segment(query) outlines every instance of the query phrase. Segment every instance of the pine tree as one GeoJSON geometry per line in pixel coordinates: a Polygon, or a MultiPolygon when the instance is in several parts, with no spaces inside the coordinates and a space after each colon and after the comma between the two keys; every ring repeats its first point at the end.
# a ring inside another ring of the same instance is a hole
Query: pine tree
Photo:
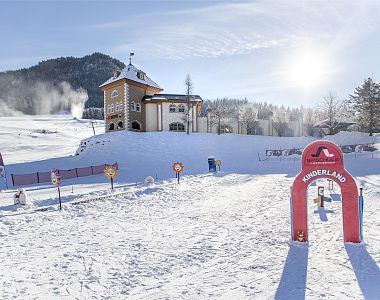
{"type": "Polygon", "coordinates": [[[380,84],[374,82],[372,78],[368,77],[370,78],[365,79],[364,83],[360,86],[356,88],[353,94],[349,96],[348,102],[351,108],[354,112],[356,116],[357,120],[360,125],[365,126],[368,130],[371,137],[374,131],[379,128],[380,124],[380,84]]]}

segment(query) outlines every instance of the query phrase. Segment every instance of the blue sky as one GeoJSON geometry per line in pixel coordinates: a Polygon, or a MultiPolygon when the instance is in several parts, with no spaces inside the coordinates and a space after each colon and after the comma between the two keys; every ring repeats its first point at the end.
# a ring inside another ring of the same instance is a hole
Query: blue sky
{"type": "Polygon", "coordinates": [[[279,0],[247,1],[141,1],[25,1],[0,2],[0,23],[2,42],[0,49],[0,71],[32,66],[42,60],[63,56],[82,56],[96,52],[106,53],[127,63],[129,52],[135,52],[133,62],[164,88],[166,93],[183,93],[186,74],[190,74],[194,83],[194,92],[206,99],[221,97],[236,97],[292,106],[313,106],[330,91],[334,91],[339,97],[344,98],[363,82],[364,78],[371,76],[380,82],[380,1],[292,1],[279,0]]]}

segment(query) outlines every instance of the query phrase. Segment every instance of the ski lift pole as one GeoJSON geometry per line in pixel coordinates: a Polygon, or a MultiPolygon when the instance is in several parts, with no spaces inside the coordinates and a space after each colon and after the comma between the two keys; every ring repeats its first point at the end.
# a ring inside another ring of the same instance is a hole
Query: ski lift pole
{"type": "Polygon", "coordinates": [[[89,122],[91,123],[93,131],[94,137],[96,135],[95,131],[94,124],[98,124],[96,123],[98,122],[94,121],[89,122]]]}

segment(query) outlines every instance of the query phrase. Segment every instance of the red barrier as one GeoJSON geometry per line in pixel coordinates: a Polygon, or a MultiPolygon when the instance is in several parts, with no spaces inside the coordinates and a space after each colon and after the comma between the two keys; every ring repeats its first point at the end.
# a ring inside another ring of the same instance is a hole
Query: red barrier
{"type": "Polygon", "coordinates": [[[85,167],[83,168],[77,168],[77,173],[78,177],[83,177],[93,175],[92,172],[92,168],[90,167],[85,167]]]}
{"type": "Polygon", "coordinates": [[[77,177],[76,170],[77,169],[70,169],[68,170],[59,170],[59,173],[61,180],[68,179],[72,179],[77,177]]]}
{"type": "Polygon", "coordinates": [[[302,154],[302,170],[297,176],[295,180],[291,191],[292,221],[292,236],[293,240],[297,240],[297,234],[303,234],[303,241],[308,241],[307,201],[307,189],[310,183],[319,178],[327,178],[333,180],[340,186],[342,194],[343,227],[344,233],[344,242],[360,243],[360,237],[359,213],[358,198],[358,190],[354,178],[344,169],[343,152],[339,147],[333,143],[328,141],[317,141],[308,145],[304,150],[302,154]]]}
{"type": "Polygon", "coordinates": [[[12,181],[14,186],[19,185],[29,185],[33,184],[38,183],[38,178],[37,173],[33,173],[29,174],[21,174],[23,175],[12,174],[12,181]]]}
{"type": "MultiPolygon", "coordinates": [[[[13,186],[31,185],[41,183],[46,183],[51,181],[51,172],[49,171],[47,172],[39,172],[28,174],[11,174],[12,178],[13,186]]],[[[81,168],[77,168],[66,170],[58,170],[62,180],[88,176],[102,174],[105,168],[106,164],[102,164],[104,165],[93,166],[81,168]]],[[[118,169],[118,164],[116,163],[112,165],[118,169]]]]}

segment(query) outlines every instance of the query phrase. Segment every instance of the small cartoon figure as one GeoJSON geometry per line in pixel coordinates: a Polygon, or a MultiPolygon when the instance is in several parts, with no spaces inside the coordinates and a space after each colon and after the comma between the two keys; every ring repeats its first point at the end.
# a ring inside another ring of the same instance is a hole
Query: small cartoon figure
{"type": "Polygon", "coordinates": [[[303,231],[298,231],[297,236],[297,241],[302,242],[304,242],[304,235],[303,231]]]}

